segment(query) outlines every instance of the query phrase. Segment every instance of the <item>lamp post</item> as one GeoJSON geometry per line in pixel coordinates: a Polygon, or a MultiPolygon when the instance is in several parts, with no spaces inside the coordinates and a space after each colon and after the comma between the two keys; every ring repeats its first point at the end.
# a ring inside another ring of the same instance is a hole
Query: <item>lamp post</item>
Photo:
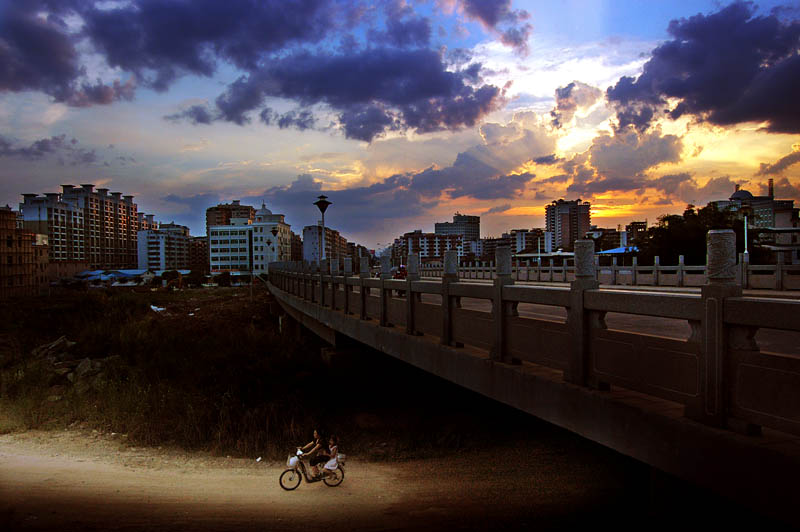
{"type": "Polygon", "coordinates": [[[320,262],[325,259],[325,226],[324,215],[326,210],[331,203],[331,202],[327,200],[327,196],[323,195],[320,195],[314,205],[316,205],[320,211],[322,216],[322,232],[321,245],[320,262]]]}

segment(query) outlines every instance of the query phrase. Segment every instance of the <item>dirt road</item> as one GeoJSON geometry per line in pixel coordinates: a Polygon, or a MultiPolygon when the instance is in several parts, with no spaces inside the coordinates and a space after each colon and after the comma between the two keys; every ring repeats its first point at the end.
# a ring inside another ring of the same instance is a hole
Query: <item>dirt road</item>
{"type": "Polygon", "coordinates": [[[145,449],[128,446],[119,435],[71,432],[32,432],[0,436],[0,530],[309,530],[347,530],[536,529],[560,528],[608,516],[620,524],[619,513],[631,491],[630,479],[622,478],[617,457],[583,444],[557,448],[551,442],[516,450],[512,447],[395,464],[358,462],[357,457],[348,460],[345,482],[337,488],[303,483],[293,493],[282,490],[276,482],[284,464],[222,457],[164,449],[145,449]]]}

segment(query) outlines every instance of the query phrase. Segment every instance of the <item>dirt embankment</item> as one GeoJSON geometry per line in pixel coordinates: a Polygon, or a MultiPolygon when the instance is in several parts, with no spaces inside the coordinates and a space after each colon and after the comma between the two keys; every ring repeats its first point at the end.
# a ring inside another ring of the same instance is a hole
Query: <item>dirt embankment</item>
{"type": "Polygon", "coordinates": [[[20,433],[0,436],[0,530],[18,530],[334,530],[491,529],[501,525],[507,529],[563,527],[597,513],[608,514],[627,487],[613,466],[578,448],[567,451],[533,445],[524,450],[510,447],[464,453],[447,458],[409,461],[394,464],[361,462],[355,456],[347,462],[345,482],[337,488],[303,482],[297,490],[286,493],[276,482],[284,466],[280,463],[212,456],[169,449],[130,447],[120,435],[61,431],[20,433]]]}

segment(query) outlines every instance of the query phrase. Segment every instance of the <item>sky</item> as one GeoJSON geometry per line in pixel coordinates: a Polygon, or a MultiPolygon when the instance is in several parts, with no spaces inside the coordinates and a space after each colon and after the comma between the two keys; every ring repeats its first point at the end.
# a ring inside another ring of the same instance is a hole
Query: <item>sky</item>
{"type": "Polygon", "coordinates": [[[338,0],[0,0],[0,205],[17,206],[23,193],[59,192],[61,184],[91,183],[135,196],[140,211],[156,214],[157,221],[187,224],[195,235],[204,234],[205,208],[236,199],[283,214],[296,232],[320,218],[313,201],[324,192],[332,202],[325,221],[351,241],[380,248],[408,230],[432,231],[435,221],[449,221],[455,212],[480,215],[482,236],[498,236],[509,229],[543,227],[545,205],[560,198],[591,201],[592,223],[604,228],[683,211],[686,206],[729,197],[737,184],[755,194],[766,194],[767,179],[774,178],[776,198],[800,200],[800,10],[796,3],[762,2],[599,0],[530,1],[504,0],[390,0],[365,2],[338,0]]]}

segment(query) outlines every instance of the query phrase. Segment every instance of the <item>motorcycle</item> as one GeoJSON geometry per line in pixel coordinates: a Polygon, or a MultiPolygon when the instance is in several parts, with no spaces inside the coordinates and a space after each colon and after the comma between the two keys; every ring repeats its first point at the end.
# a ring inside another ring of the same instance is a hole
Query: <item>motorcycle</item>
{"type": "Polygon", "coordinates": [[[279,479],[280,486],[285,490],[290,491],[296,489],[300,484],[304,477],[307,483],[313,483],[322,480],[328,487],[335,487],[340,485],[344,479],[344,469],[345,455],[340,453],[337,456],[337,468],[334,470],[328,470],[322,469],[322,475],[317,477],[310,477],[308,473],[310,467],[303,458],[303,451],[298,448],[295,456],[290,456],[287,460],[287,469],[282,472],[279,479]]]}

